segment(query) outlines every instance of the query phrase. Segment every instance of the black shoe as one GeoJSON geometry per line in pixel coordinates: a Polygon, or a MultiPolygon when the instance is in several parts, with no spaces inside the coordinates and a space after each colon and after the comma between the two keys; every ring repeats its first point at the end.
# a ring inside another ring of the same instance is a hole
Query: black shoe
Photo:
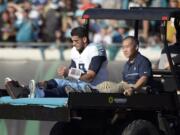
{"type": "Polygon", "coordinates": [[[8,94],[6,90],[4,89],[0,89],[0,97],[7,96],[8,96],[8,94]]]}
{"type": "Polygon", "coordinates": [[[11,81],[7,81],[5,84],[6,89],[9,95],[10,96],[14,99],[19,98],[28,97],[29,93],[30,93],[29,89],[20,85],[19,82],[12,80],[11,81]]]}

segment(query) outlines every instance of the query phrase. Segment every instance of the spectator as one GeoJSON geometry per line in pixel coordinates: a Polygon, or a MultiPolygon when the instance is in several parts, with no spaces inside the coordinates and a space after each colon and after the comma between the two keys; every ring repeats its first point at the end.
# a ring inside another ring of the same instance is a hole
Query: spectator
{"type": "Polygon", "coordinates": [[[159,1],[155,0],[152,0],[150,6],[153,7],[167,7],[168,3],[168,1],[166,0],[157,0],[159,1]]]}
{"type": "Polygon", "coordinates": [[[12,4],[8,4],[7,11],[9,12],[9,16],[12,23],[14,23],[16,19],[16,14],[15,16],[16,10],[17,9],[12,6],[10,5],[12,4]]]}
{"type": "Polygon", "coordinates": [[[34,27],[32,22],[29,18],[28,15],[29,11],[22,11],[22,19],[16,21],[15,24],[16,29],[17,27],[16,41],[19,42],[31,42],[35,41],[34,34],[34,30],[33,32],[34,28],[32,27],[34,27]]]}
{"type": "Polygon", "coordinates": [[[8,6],[8,7],[12,8],[15,12],[14,14],[16,15],[16,20],[14,22],[14,26],[16,29],[16,41],[19,42],[31,42],[35,41],[34,34],[34,25],[32,21],[29,17],[29,13],[31,9],[31,6],[26,2],[22,4],[27,5],[23,7],[26,7],[26,10],[22,9],[24,8],[18,5],[13,3],[9,3],[8,6]]]}
{"type": "Polygon", "coordinates": [[[7,0],[0,0],[0,13],[4,12],[6,10],[7,6],[8,2],[7,4],[7,0]]]}
{"type": "Polygon", "coordinates": [[[65,12],[66,10],[67,12],[75,10],[75,6],[74,8],[73,4],[76,5],[76,3],[72,0],[64,0],[60,1],[60,3],[61,7],[65,7],[63,8],[65,12]]]}
{"type": "Polygon", "coordinates": [[[57,2],[55,1],[56,2],[52,2],[48,3],[50,4],[50,9],[48,10],[46,16],[45,14],[45,19],[44,34],[45,34],[43,39],[46,41],[50,42],[55,41],[55,33],[58,28],[59,30],[60,25],[61,27],[60,21],[61,23],[60,17],[60,13],[58,11],[59,7],[58,0],[57,2]]]}
{"type": "MultiPolygon", "coordinates": [[[[170,21],[168,21],[167,26],[167,39],[170,44],[171,44],[175,43],[176,37],[175,35],[176,31],[174,25],[174,20],[172,17],[170,21]]],[[[169,7],[172,8],[178,8],[178,1],[176,0],[170,0],[169,3],[169,7]]]]}
{"type": "Polygon", "coordinates": [[[57,49],[58,48],[60,56],[60,60],[64,61],[65,60],[64,55],[64,51],[67,47],[61,44],[64,40],[65,42],[65,39],[62,31],[61,30],[57,30],[55,33],[55,36],[56,40],[55,41],[57,49]]]}
{"type": "Polygon", "coordinates": [[[80,0],[81,3],[80,10],[86,10],[90,8],[95,8],[97,6],[95,4],[90,2],[90,0],[80,0]]]}
{"type": "Polygon", "coordinates": [[[1,30],[0,36],[0,40],[4,42],[11,42],[15,41],[15,30],[12,23],[10,18],[9,13],[10,12],[6,11],[2,13],[2,16],[0,22],[0,32],[1,30]]]}
{"type": "MultiPolygon", "coordinates": [[[[147,42],[148,37],[149,33],[149,22],[145,20],[142,22],[142,31],[141,36],[143,39],[142,40],[146,42],[147,42]]],[[[147,0],[133,0],[133,1],[129,3],[129,8],[132,7],[147,7],[147,0]]]]}
{"type": "Polygon", "coordinates": [[[31,0],[32,2],[32,4],[37,5],[46,4],[48,0],[31,0]]]}
{"type": "Polygon", "coordinates": [[[109,30],[109,27],[105,24],[101,26],[100,32],[99,32],[94,35],[93,42],[96,43],[102,43],[104,45],[108,45],[112,44],[112,39],[111,34],[109,30]]]}
{"type": "Polygon", "coordinates": [[[44,9],[45,6],[41,4],[37,5],[36,5],[34,10],[30,13],[30,17],[33,21],[36,27],[36,33],[35,38],[36,36],[36,41],[40,42],[43,41],[44,33],[43,29],[44,27],[44,15],[45,9],[44,11],[45,7],[44,9]]]}
{"type": "MultiPolygon", "coordinates": [[[[121,6],[121,4],[122,0],[109,0],[105,1],[103,0],[102,7],[105,8],[119,9],[121,6]]],[[[124,0],[123,0],[124,2],[126,1],[124,0]]],[[[128,0],[128,2],[129,2],[129,1],[128,0]]]]}
{"type": "Polygon", "coordinates": [[[76,27],[80,25],[81,27],[84,23],[85,21],[86,20],[82,19],[82,16],[84,12],[83,10],[76,10],[75,15],[75,19],[73,23],[73,26],[76,27]]]}
{"type": "Polygon", "coordinates": [[[128,37],[128,29],[129,29],[125,21],[120,21],[119,23],[118,21],[117,28],[116,26],[115,31],[112,38],[113,43],[115,43],[115,45],[112,45],[108,47],[109,53],[109,58],[110,60],[114,60],[116,56],[119,51],[119,46],[122,41],[122,39],[126,37],[127,35],[128,37]]]}
{"type": "Polygon", "coordinates": [[[176,8],[178,8],[179,4],[179,1],[177,0],[169,0],[169,7],[176,8]]]}

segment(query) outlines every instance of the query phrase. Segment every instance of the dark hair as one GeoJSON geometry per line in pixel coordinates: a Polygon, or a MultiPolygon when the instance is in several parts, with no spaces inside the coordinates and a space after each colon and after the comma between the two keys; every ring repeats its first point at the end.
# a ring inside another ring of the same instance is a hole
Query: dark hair
{"type": "Polygon", "coordinates": [[[86,29],[85,28],[80,26],[80,27],[73,28],[71,32],[71,36],[77,36],[81,38],[84,37],[88,37],[88,33],[86,29]]]}
{"type": "Polygon", "coordinates": [[[139,46],[139,42],[138,39],[137,39],[133,36],[128,36],[124,38],[122,42],[128,39],[130,39],[134,41],[136,46],[139,46]]]}

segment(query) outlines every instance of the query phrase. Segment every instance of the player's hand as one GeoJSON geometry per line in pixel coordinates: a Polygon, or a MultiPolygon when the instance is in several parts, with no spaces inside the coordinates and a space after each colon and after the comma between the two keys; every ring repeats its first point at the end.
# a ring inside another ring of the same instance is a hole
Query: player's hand
{"type": "Polygon", "coordinates": [[[134,92],[134,88],[130,87],[126,89],[125,90],[123,93],[125,96],[131,96],[134,92]]]}
{"type": "Polygon", "coordinates": [[[57,70],[57,72],[59,76],[64,76],[65,78],[68,74],[68,68],[64,66],[63,67],[59,67],[57,70]]]}

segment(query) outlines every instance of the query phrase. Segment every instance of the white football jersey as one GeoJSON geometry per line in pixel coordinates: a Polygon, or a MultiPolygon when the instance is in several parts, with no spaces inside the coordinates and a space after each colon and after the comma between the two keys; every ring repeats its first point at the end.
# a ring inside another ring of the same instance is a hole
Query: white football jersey
{"type": "MultiPolygon", "coordinates": [[[[82,72],[82,74],[87,72],[90,66],[92,58],[98,56],[105,56],[107,58],[106,54],[106,50],[105,50],[104,46],[98,44],[90,43],[83,51],[82,53],[79,53],[74,46],[71,51],[71,59],[75,62],[76,66],[76,68],[80,69],[82,72]]],[[[101,66],[101,67],[96,75],[96,76],[91,83],[91,84],[96,85],[104,81],[108,80],[108,76],[107,65],[108,62],[106,61],[108,60],[104,61],[102,65],[101,66]]]]}

